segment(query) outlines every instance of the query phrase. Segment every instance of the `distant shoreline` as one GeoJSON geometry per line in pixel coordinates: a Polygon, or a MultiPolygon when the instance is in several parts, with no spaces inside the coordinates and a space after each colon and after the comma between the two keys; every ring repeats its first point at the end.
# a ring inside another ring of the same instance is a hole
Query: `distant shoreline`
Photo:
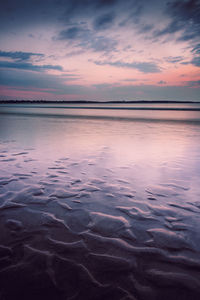
{"type": "Polygon", "coordinates": [[[170,101],[164,100],[152,100],[154,101],[148,100],[126,101],[127,100],[115,101],[96,101],[90,100],[92,101],[87,100],[83,100],[67,101],[66,100],[62,101],[63,100],[58,101],[52,100],[54,101],[44,100],[0,100],[0,104],[46,104],[200,104],[200,101],[174,101],[168,100],[170,101]]]}

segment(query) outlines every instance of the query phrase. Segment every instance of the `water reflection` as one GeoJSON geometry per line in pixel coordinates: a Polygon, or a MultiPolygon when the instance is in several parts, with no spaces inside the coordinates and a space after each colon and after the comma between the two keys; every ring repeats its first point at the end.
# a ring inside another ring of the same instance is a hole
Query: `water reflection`
{"type": "Polygon", "coordinates": [[[40,117],[9,115],[0,115],[0,161],[1,165],[0,176],[0,234],[0,279],[2,283],[0,289],[3,299],[44,299],[107,299],[173,299],[199,299],[200,283],[199,273],[200,269],[199,203],[200,150],[199,152],[200,127],[198,123],[176,122],[156,122],[147,120],[143,122],[103,119],[40,117]]]}
{"type": "Polygon", "coordinates": [[[46,115],[62,116],[87,117],[109,118],[120,119],[153,120],[162,120],[185,121],[183,120],[192,121],[200,121],[200,103],[187,103],[185,104],[181,103],[177,103],[149,104],[121,104],[123,103],[115,104],[97,104],[93,103],[89,104],[32,104],[0,104],[0,113],[6,113],[36,115],[46,115]]]}

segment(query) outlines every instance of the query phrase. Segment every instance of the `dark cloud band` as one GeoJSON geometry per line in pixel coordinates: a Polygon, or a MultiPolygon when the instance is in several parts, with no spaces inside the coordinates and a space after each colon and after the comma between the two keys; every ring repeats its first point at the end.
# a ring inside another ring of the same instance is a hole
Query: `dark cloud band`
{"type": "Polygon", "coordinates": [[[94,61],[95,64],[100,66],[107,65],[108,65],[121,68],[137,69],[139,71],[143,73],[157,73],[161,72],[161,71],[157,64],[153,62],[133,62],[129,63],[120,61],[111,62],[107,61],[94,61]]]}
{"type": "Polygon", "coordinates": [[[33,56],[43,57],[44,55],[39,53],[25,52],[18,51],[16,52],[11,52],[13,51],[8,52],[4,51],[0,51],[0,57],[12,58],[13,59],[17,60],[24,61],[28,60],[33,56]]]}

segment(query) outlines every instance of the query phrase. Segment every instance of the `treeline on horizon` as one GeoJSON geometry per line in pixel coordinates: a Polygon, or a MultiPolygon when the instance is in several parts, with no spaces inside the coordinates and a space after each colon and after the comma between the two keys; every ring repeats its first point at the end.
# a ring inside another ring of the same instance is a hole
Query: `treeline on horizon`
{"type": "Polygon", "coordinates": [[[11,103],[18,104],[22,103],[39,104],[84,104],[89,104],[94,103],[103,104],[107,103],[112,104],[133,104],[137,103],[139,104],[144,103],[148,104],[149,103],[158,103],[160,104],[165,103],[163,104],[170,103],[195,103],[199,104],[200,102],[200,101],[188,101],[179,100],[181,101],[175,100],[129,100],[121,100],[117,101],[115,100],[105,101],[85,100],[73,100],[75,101],[69,100],[70,101],[64,100],[19,100],[0,100],[0,104],[11,103]]]}

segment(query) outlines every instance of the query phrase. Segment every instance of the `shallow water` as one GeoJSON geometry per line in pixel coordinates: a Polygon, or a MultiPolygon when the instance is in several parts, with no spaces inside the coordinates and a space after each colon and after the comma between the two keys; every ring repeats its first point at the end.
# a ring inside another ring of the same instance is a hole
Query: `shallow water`
{"type": "Polygon", "coordinates": [[[140,120],[134,117],[121,119],[104,118],[86,117],[56,117],[47,113],[46,116],[7,114],[0,114],[0,282],[0,300],[33,299],[136,299],[140,300],[169,299],[200,299],[200,123],[195,119],[182,118],[180,122],[174,117],[174,121],[160,120],[158,111],[156,120],[148,120],[145,114],[140,120]]]}
{"type": "Polygon", "coordinates": [[[49,103],[47,104],[41,103],[39,104],[21,103],[19,104],[0,104],[0,110],[2,114],[11,113],[19,115],[19,114],[26,115],[40,115],[60,117],[61,116],[69,116],[87,118],[99,118],[131,120],[140,120],[144,121],[149,120],[153,120],[162,121],[160,120],[177,121],[200,122],[200,103],[153,103],[136,103],[138,104],[130,103],[107,104],[103,103],[93,103],[71,104],[73,103],[65,104],[53,104],[49,103]]]}

